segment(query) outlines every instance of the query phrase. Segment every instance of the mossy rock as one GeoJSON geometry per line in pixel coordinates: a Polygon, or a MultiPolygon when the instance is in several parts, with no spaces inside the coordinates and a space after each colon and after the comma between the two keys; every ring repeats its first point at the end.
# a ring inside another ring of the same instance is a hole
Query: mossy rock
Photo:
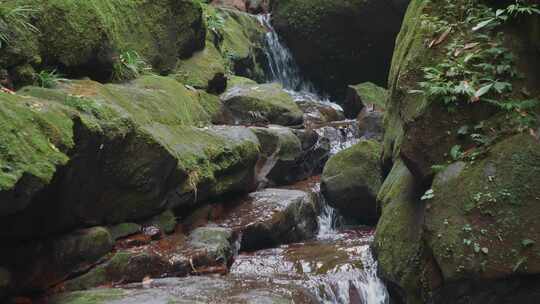
{"type": "MultiPolygon", "coordinates": [[[[464,26],[462,20],[455,20],[457,16],[464,16],[466,5],[449,6],[443,1],[411,1],[400,33],[397,39],[389,79],[389,97],[385,117],[384,156],[385,164],[401,157],[415,176],[428,182],[433,178],[432,166],[446,163],[448,154],[453,145],[462,145],[465,149],[473,145],[457,133],[462,126],[475,126],[483,121],[496,120],[500,111],[484,101],[472,103],[466,98],[459,100],[454,112],[440,100],[430,99],[423,94],[410,94],[411,90],[419,90],[419,82],[425,81],[423,69],[434,66],[447,58],[446,45],[463,41],[469,43],[476,40],[473,36],[472,25],[468,28],[464,26]],[[441,22],[460,23],[461,28],[451,32],[439,46],[430,48],[425,41],[432,41],[438,37],[433,31],[441,22]]],[[[530,51],[531,40],[521,35],[525,30],[517,25],[512,25],[517,27],[502,32],[495,31],[494,36],[498,33],[504,36],[503,46],[516,58],[516,70],[525,76],[526,81],[512,81],[513,89],[512,98],[497,93],[492,99],[523,99],[520,92],[527,91],[533,96],[538,96],[538,61],[530,51]]],[[[490,38],[496,42],[495,37],[490,38]]]]}
{"type": "Polygon", "coordinates": [[[141,225],[134,223],[120,223],[120,224],[109,227],[108,228],[114,241],[124,238],[131,235],[139,233],[141,230],[141,225]]]}
{"type": "Polygon", "coordinates": [[[33,196],[50,184],[58,167],[65,165],[69,159],[67,152],[74,147],[73,124],[70,111],[58,105],[47,103],[37,98],[27,98],[16,95],[12,95],[0,92],[0,202],[0,217],[16,213],[26,208],[31,202],[33,196]]]}
{"type": "Polygon", "coordinates": [[[540,145],[534,137],[524,134],[514,136],[495,145],[486,158],[472,164],[458,163],[451,166],[445,171],[437,175],[433,185],[434,198],[429,202],[431,207],[427,210],[425,223],[428,234],[427,240],[438,263],[445,281],[502,279],[518,275],[536,275],[540,273],[540,228],[538,224],[537,207],[540,195],[540,190],[536,186],[540,180],[540,145]]]}
{"type": "Polygon", "coordinates": [[[245,77],[233,75],[228,77],[227,86],[227,90],[229,90],[237,86],[248,85],[255,85],[258,83],[257,82],[251,79],[245,77]]]}
{"type": "Polygon", "coordinates": [[[260,85],[245,85],[237,86],[224,93],[221,97],[221,99],[227,108],[233,115],[238,123],[247,124],[253,124],[260,123],[284,125],[285,126],[302,124],[303,118],[303,113],[290,95],[278,84],[262,84],[260,85]]]}
{"type": "Polygon", "coordinates": [[[347,96],[343,104],[344,111],[347,118],[356,118],[363,108],[367,106],[374,107],[375,109],[380,111],[385,109],[386,101],[388,97],[388,90],[370,82],[367,82],[356,85],[349,85],[347,92],[347,96]]]}
{"type": "Polygon", "coordinates": [[[379,214],[376,202],[376,197],[382,183],[382,170],[380,162],[380,156],[382,152],[382,147],[378,142],[369,140],[364,140],[338,153],[330,158],[323,171],[321,182],[321,192],[327,200],[330,205],[336,208],[349,218],[357,219],[367,224],[372,224],[376,223],[379,214]]]}
{"type": "Polygon", "coordinates": [[[219,47],[224,58],[229,61],[233,74],[245,77],[259,81],[265,81],[265,75],[263,67],[266,63],[266,58],[263,51],[263,43],[266,30],[255,16],[239,11],[222,8],[215,9],[225,20],[223,27],[219,29],[221,40],[219,47]]]}
{"type": "Polygon", "coordinates": [[[13,288],[17,292],[28,292],[45,290],[66,279],[74,273],[87,270],[93,264],[110,252],[113,248],[113,240],[108,230],[102,227],[94,227],[75,231],[66,235],[37,241],[12,247],[6,247],[1,254],[2,262],[12,273],[13,288]]]}
{"type": "Polygon", "coordinates": [[[170,210],[166,210],[166,211],[156,216],[145,222],[145,226],[146,225],[154,226],[158,228],[164,233],[168,234],[172,233],[175,230],[177,223],[176,215],[170,210]]]}
{"type": "Polygon", "coordinates": [[[26,63],[34,64],[43,62],[48,65],[59,66],[64,73],[75,76],[89,76],[95,79],[104,80],[110,79],[120,54],[127,51],[134,51],[138,53],[161,74],[173,70],[179,57],[186,57],[204,46],[205,28],[200,5],[188,0],[175,1],[159,0],[150,3],[130,0],[98,1],[87,2],[55,0],[46,0],[37,4],[32,1],[18,1],[18,3],[27,3],[37,11],[32,22],[39,29],[39,33],[17,33],[24,39],[13,39],[16,43],[10,47],[15,50],[12,55],[4,60],[11,60],[7,68],[26,63]]]}
{"type": "Polygon", "coordinates": [[[204,49],[194,54],[189,58],[180,60],[174,74],[174,78],[180,82],[198,89],[206,90],[211,93],[219,94],[225,91],[227,84],[225,60],[214,44],[210,41],[206,41],[206,45],[204,49]]]}
{"type": "Polygon", "coordinates": [[[192,231],[188,241],[191,247],[197,250],[201,250],[205,251],[209,258],[215,261],[220,261],[226,265],[234,255],[234,244],[236,237],[231,229],[219,227],[201,227],[192,231]]]}
{"type": "Polygon", "coordinates": [[[397,161],[382,186],[378,194],[377,200],[382,209],[382,213],[377,225],[375,237],[373,244],[382,278],[389,283],[389,287],[408,303],[422,303],[422,275],[425,268],[423,257],[423,226],[425,203],[420,201],[414,177],[407,168],[402,161],[397,161]]]}
{"type": "Polygon", "coordinates": [[[395,38],[399,31],[404,11],[395,5],[395,1],[337,0],[333,1],[319,0],[282,0],[273,2],[273,25],[291,50],[301,68],[314,83],[326,91],[344,98],[347,85],[369,81],[374,81],[381,86],[386,84],[390,61],[394,47],[395,38]]]}
{"type": "MultiPolygon", "coordinates": [[[[109,225],[148,218],[161,212],[168,206],[190,206],[209,197],[231,192],[246,192],[253,184],[253,169],[258,159],[258,141],[255,135],[245,128],[233,127],[197,128],[209,124],[210,116],[201,105],[199,92],[189,90],[173,79],[157,76],[148,76],[124,85],[104,85],[87,80],[70,81],[53,90],[31,87],[22,89],[18,93],[33,97],[8,96],[21,112],[15,118],[24,121],[10,120],[8,115],[3,122],[12,123],[2,130],[27,129],[37,136],[38,141],[26,144],[31,137],[20,140],[11,133],[2,138],[12,140],[5,150],[6,166],[13,168],[13,173],[2,174],[7,189],[2,192],[11,209],[20,211],[15,215],[3,217],[0,226],[5,228],[0,235],[12,240],[30,239],[64,231],[69,228],[98,223],[109,225]],[[16,188],[16,171],[23,183],[24,170],[42,173],[44,181],[36,189],[33,183],[16,188]],[[21,203],[10,198],[14,191],[28,194],[21,203]],[[55,115],[65,120],[52,125],[47,119],[57,119],[55,115]],[[47,120],[33,116],[42,112],[47,120]],[[16,158],[10,155],[19,149],[16,158]],[[59,110],[50,114],[48,108],[59,110]],[[41,221],[33,220],[39,215],[41,221]],[[44,187],[46,191],[36,191],[44,187]]],[[[11,104],[2,108],[11,109],[11,104]]]]}

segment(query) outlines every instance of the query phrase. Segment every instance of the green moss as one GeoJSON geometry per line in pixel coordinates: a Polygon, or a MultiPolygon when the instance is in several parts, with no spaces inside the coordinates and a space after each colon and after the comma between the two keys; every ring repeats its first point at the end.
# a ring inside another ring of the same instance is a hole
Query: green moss
{"type": "Polygon", "coordinates": [[[367,82],[349,87],[356,91],[357,94],[365,105],[372,104],[376,106],[380,109],[385,109],[388,95],[388,91],[385,89],[374,84],[370,82],[367,82]]]}
{"type": "Polygon", "coordinates": [[[226,75],[225,60],[212,42],[207,41],[206,46],[203,50],[196,53],[192,56],[190,58],[179,61],[178,65],[175,71],[174,78],[180,82],[194,87],[198,89],[208,89],[211,85],[212,81],[219,77],[223,78],[223,82],[225,82],[225,73],[226,75]]]}
{"type": "Polygon", "coordinates": [[[233,76],[229,76],[227,84],[227,90],[229,90],[237,86],[248,85],[254,85],[258,83],[248,78],[243,77],[239,76],[231,75],[233,76]]]}
{"type": "Polygon", "coordinates": [[[422,224],[424,216],[424,203],[420,201],[416,193],[414,178],[400,159],[394,165],[390,173],[384,182],[378,195],[379,204],[382,205],[382,214],[377,226],[374,245],[380,268],[384,278],[402,287],[407,295],[407,303],[421,303],[422,269],[424,261],[422,259],[423,246],[422,239],[423,235],[422,224]]]}
{"type": "MultiPolygon", "coordinates": [[[[0,193],[11,190],[24,176],[36,178],[43,186],[50,182],[58,166],[65,164],[68,160],[67,151],[73,147],[72,132],[72,123],[69,112],[61,107],[49,104],[36,98],[24,98],[20,96],[0,93],[0,193]]],[[[8,213],[24,206],[2,206],[0,209],[8,213]]],[[[7,204],[10,200],[6,199],[3,203],[7,204]]]]}
{"type": "Polygon", "coordinates": [[[152,225],[157,227],[167,234],[174,232],[177,223],[175,214],[170,210],[168,210],[154,217],[145,223],[148,225],[152,225]]]}
{"type": "Polygon", "coordinates": [[[112,301],[120,299],[128,293],[124,290],[118,289],[95,289],[97,290],[85,291],[81,291],[62,294],[53,297],[50,301],[51,304],[103,304],[112,301]]]}
{"type": "Polygon", "coordinates": [[[523,134],[514,136],[494,146],[484,160],[457,168],[451,166],[447,170],[453,170],[450,175],[447,171],[439,174],[434,182],[433,187],[435,197],[431,203],[432,207],[426,214],[426,227],[429,232],[429,244],[446,280],[455,280],[463,278],[477,279],[481,278],[488,279],[504,277],[519,273],[527,274],[540,272],[540,248],[523,248],[522,240],[527,239],[540,242],[540,232],[537,223],[536,208],[540,195],[539,188],[534,186],[540,177],[540,162],[539,144],[532,136],[523,134]]]}

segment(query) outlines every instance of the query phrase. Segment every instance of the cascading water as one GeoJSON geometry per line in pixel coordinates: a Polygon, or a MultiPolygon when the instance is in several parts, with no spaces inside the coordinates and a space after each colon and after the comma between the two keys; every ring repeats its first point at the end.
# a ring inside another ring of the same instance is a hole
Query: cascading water
{"type": "MultiPolygon", "coordinates": [[[[373,257],[369,246],[373,239],[373,232],[356,234],[339,230],[340,218],[338,212],[326,203],[320,192],[320,184],[316,183],[312,191],[321,197],[321,213],[318,219],[319,225],[319,232],[317,238],[314,242],[326,246],[343,247],[357,255],[361,261],[361,269],[351,266],[353,263],[345,264],[324,275],[308,275],[309,279],[305,284],[324,303],[351,303],[384,304],[389,303],[389,297],[385,286],[377,274],[377,262],[373,257]]],[[[268,80],[280,83],[297,102],[308,100],[317,103],[325,105],[341,110],[340,106],[320,97],[314,85],[303,77],[289,49],[282,44],[270,21],[271,15],[261,15],[257,18],[267,28],[265,53],[268,61],[268,80]]],[[[316,129],[321,138],[326,138],[330,140],[333,154],[351,146],[359,140],[358,128],[355,121],[341,121],[316,129]]],[[[306,270],[312,268],[307,266],[306,270]]],[[[271,258],[274,262],[276,258],[271,258]]]]}

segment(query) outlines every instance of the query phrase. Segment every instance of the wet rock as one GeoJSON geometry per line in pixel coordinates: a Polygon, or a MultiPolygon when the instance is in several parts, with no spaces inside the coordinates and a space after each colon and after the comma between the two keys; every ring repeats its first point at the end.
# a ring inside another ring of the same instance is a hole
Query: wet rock
{"type": "Polygon", "coordinates": [[[289,93],[302,110],[304,113],[304,124],[306,128],[316,128],[327,123],[335,121],[345,120],[343,111],[339,105],[330,102],[326,100],[322,100],[322,98],[311,93],[289,91],[289,93]]]}
{"type": "Polygon", "coordinates": [[[113,240],[107,229],[100,227],[96,227],[77,231],[61,237],[33,242],[11,248],[5,248],[0,255],[4,266],[12,272],[12,285],[15,292],[21,292],[41,291],[58,283],[75,273],[86,270],[112,250],[113,246],[113,240]]]}
{"type": "Polygon", "coordinates": [[[340,121],[329,123],[322,127],[314,130],[320,137],[319,144],[329,150],[331,155],[333,155],[345,149],[346,149],[359,142],[361,136],[359,125],[357,120],[348,120],[344,121],[340,121]]]}
{"type": "Polygon", "coordinates": [[[181,303],[220,303],[229,304],[244,303],[248,304],[263,303],[277,303],[310,304],[319,303],[304,288],[278,283],[271,283],[257,280],[253,278],[235,277],[231,276],[223,277],[212,277],[197,276],[185,278],[174,278],[154,280],[148,284],[134,284],[127,286],[123,289],[97,289],[88,291],[67,293],[56,296],[49,300],[51,304],[90,303],[95,303],[89,301],[100,301],[100,303],[154,303],[158,304],[181,303]]]}
{"type": "Polygon", "coordinates": [[[352,119],[356,118],[365,107],[367,112],[378,111],[384,111],[387,97],[388,99],[388,92],[387,90],[372,83],[367,82],[356,85],[350,85],[347,91],[347,95],[343,103],[343,107],[346,117],[352,119]]]}
{"type": "Polygon", "coordinates": [[[303,113],[288,93],[284,91],[279,84],[263,84],[259,85],[247,85],[237,86],[224,93],[221,98],[226,107],[233,114],[238,124],[275,124],[287,126],[301,124],[303,120],[303,113]]]}
{"type": "MultiPolygon", "coordinates": [[[[248,254],[239,254],[231,268],[231,274],[242,276],[256,276],[261,281],[265,280],[272,281],[284,281],[291,285],[303,286],[316,296],[320,303],[364,303],[361,295],[364,291],[366,280],[369,276],[366,271],[377,271],[373,269],[369,270],[373,261],[366,255],[369,251],[368,245],[370,241],[371,232],[359,230],[349,230],[335,233],[327,239],[319,239],[315,241],[309,241],[298,244],[283,245],[278,248],[267,249],[248,254]]],[[[373,280],[371,284],[377,283],[373,280]]]]}
{"type": "Polygon", "coordinates": [[[272,247],[282,244],[301,241],[313,237],[317,230],[317,218],[319,207],[319,203],[314,196],[304,191],[276,189],[266,189],[261,191],[250,194],[249,199],[244,201],[233,209],[224,220],[217,222],[218,226],[229,227],[241,235],[241,251],[249,251],[272,247]]]}
{"type": "Polygon", "coordinates": [[[336,95],[344,97],[347,84],[359,83],[365,81],[376,81],[380,86],[386,83],[396,37],[401,27],[404,10],[397,10],[391,0],[376,0],[366,1],[338,0],[334,1],[318,0],[309,1],[303,0],[281,0],[272,2],[273,14],[273,25],[291,50],[300,67],[311,80],[319,87],[336,95]]]}
{"type": "Polygon", "coordinates": [[[201,227],[192,231],[189,237],[189,246],[197,250],[201,250],[206,253],[208,260],[215,262],[220,262],[224,265],[226,265],[230,262],[234,255],[236,250],[235,245],[236,237],[232,230],[230,229],[218,227],[201,227]]]}
{"type": "Polygon", "coordinates": [[[379,141],[382,141],[384,133],[384,129],[383,125],[384,115],[382,112],[376,111],[371,111],[364,109],[358,116],[358,126],[359,132],[361,137],[365,139],[371,139],[379,141]]]}
{"type": "Polygon", "coordinates": [[[140,232],[142,228],[141,225],[134,223],[122,223],[108,228],[110,232],[111,236],[114,241],[136,234],[140,232]]]}
{"type": "Polygon", "coordinates": [[[176,215],[170,210],[168,210],[160,214],[145,222],[145,225],[155,226],[156,227],[164,233],[167,234],[173,233],[175,229],[177,224],[176,215]]]}
{"type": "Polygon", "coordinates": [[[159,240],[162,236],[162,230],[159,228],[155,226],[147,226],[142,229],[142,234],[149,240],[159,240]]]}
{"type": "Polygon", "coordinates": [[[261,144],[264,165],[259,169],[259,178],[264,179],[274,185],[287,185],[317,174],[321,172],[324,165],[329,156],[329,149],[320,143],[320,137],[316,132],[303,130],[293,130],[289,128],[277,126],[269,126],[268,128],[256,127],[252,128],[253,132],[257,135],[261,144]]]}
{"type": "Polygon", "coordinates": [[[380,144],[374,141],[370,141],[364,140],[342,151],[330,158],[324,169],[321,181],[321,192],[327,200],[329,204],[342,212],[342,214],[350,218],[357,219],[367,224],[375,224],[378,218],[378,212],[376,202],[376,197],[382,183],[382,171],[380,163],[380,157],[382,148],[380,144]]]}

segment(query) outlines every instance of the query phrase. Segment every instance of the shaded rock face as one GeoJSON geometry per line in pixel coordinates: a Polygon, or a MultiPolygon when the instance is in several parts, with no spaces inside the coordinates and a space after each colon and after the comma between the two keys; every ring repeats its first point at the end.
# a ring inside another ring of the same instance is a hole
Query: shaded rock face
{"type": "Polygon", "coordinates": [[[230,212],[224,220],[216,222],[220,226],[231,228],[241,236],[240,251],[252,251],[264,248],[268,248],[283,244],[302,241],[313,237],[318,229],[317,218],[319,207],[319,203],[313,195],[304,191],[294,190],[273,189],[269,188],[249,195],[249,202],[239,205],[230,212]]]}
{"type": "Polygon", "coordinates": [[[401,161],[395,164],[379,195],[383,210],[374,244],[380,263],[381,272],[386,279],[396,284],[398,292],[411,303],[434,301],[438,303],[464,303],[482,301],[493,303],[506,303],[510,298],[521,299],[526,303],[535,303],[540,297],[537,286],[539,274],[538,243],[540,237],[536,222],[537,215],[534,198],[538,196],[536,187],[530,187],[540,179],[538,168],[538,141],[532,136],[523,134],[513,136],[493,146],[486,157],[473,163],[456,162],[435,177],[432,187],[433,198],[421,200],[416,187],[418,182],[401,161]]]}
{"type": "Polygon", "coordinates": [[[353,219],[357,219],[367,224],[373,224],[377,222],[378,216],[378,210],[375,199],[378,192],[381,186],[382,169],[379,161],[382,149],[381,145],[377,142],[364,140],[342,151],[331,157],[324,169],[321,181],[321,191],[329,204],[339,210],[346,216],[353,219]]]}
{"type": "Polygon", "coordinates": [[[345,0],[334,1],[316,0],[281,0],[273,2],[273,22],[274,26],[291,50],[305,74],[318,86],[333,95],[344,96],[347,84],[359,83],[365,81],[372,81],[384,86],[387,78],[395,40],[401,25],[404,9],[396,7],[392,1],[367,1],[345,0]]]}
{"type": "Polygon", "coordinates": [[[12,274],[9,288],[16,292],[26,292],[39,291],[53,286],[64,280],[69,276],[78,272],[84,272],[113,249],[113,240],[108,230],[102,227],[97,227],[77,231],[64,236],[10,246],[6,246],[0,254],[1,265],[9,269],[12,274]]]}
{"type": "Polygon", "coordinates": [[[269,11],[270,0],[213,0],[211,3],[212,5],[221,6],[229,8],[233,8],[242,11],[246,11],[255,14],[265,13],[269,11]]]}
{"type": "Polygon", "coordinates": [[[0,56],[0,66],[7,69],[15,80],[25,78],[20,67],[25,66],[31,69],[43,65],[58,66],[63,73],[74,77],[87,76],[97,80],[110,80],[122,52],[135,51],[139,54],[160,73],[170,72],[174,68],[179,57],[187,57],[204,46],[205,30],[201,7],[192,1],[185,0],[175,1],[160,0],[149,3],[143,3],[136,1],[122,1],[102,3],[78,3],[51,1],[42,1],[38,4],[32,3],[34,9],[38,11],[33,22],[41,33],[17,33],[0,56]],[[125,15],[119,16],[118,11],[125,12],[125,15]]]}
{"type": "Polygon", "coordinates": [[[221,99],[225,106],[232,114],[238,124],[275,124],[287,126],[294,125],[300,125],[303,120],[303,113],[289,94],[278,84],[262,84],[258,85],[244,85],[233,87],[222,95],[221,99]]]}
{"type": "Polygon", "coordinates": [[[83,303],[119,303],[157,303],[161,304],[178,303],[228,303],[232,304],[239,303],[253,304],[258,303],[276,303],[313,304],[318,303],[304,288],[282,284],[272,284],[248,277],[233,276],[221,277],[207,277],[198,276],[179,279],[174,278],[155,280],[148,285],[137,284],[129,285],[122,289],[101,289],[79,292],[68,293],[51,298],[49,303],[56,304],[83,303]]]}
{"type": "Polygon", "coordinates": [[[230,127],[197,128],[192,125],[208,124],[209,116],[199,102],[199,95],[186,89],[174,80],[156,76],[148,76],[126,85],[103,85],[89,81],[74,81],[56,90],[26,88],[20,93],[38,97],[0,96],[3,106],[7,133],[2,138],[3,149],[1,156],[11,166],[1,172],[2,222],[2,237],[13,240],[36,238],[82,225],[113,224],[142,219],[156,214],[168,207],[177,209],[190,208],[197,202],[228,192],[243,192],[253,187],[254,169],[259,156],[257,137],[246,128],[230,127]],[[26,131],[13,131],[25,119],[34,119],[25,123],[26,131]],[[22,133],[34,134],[25,140],[17,140],[22,133]]]}

